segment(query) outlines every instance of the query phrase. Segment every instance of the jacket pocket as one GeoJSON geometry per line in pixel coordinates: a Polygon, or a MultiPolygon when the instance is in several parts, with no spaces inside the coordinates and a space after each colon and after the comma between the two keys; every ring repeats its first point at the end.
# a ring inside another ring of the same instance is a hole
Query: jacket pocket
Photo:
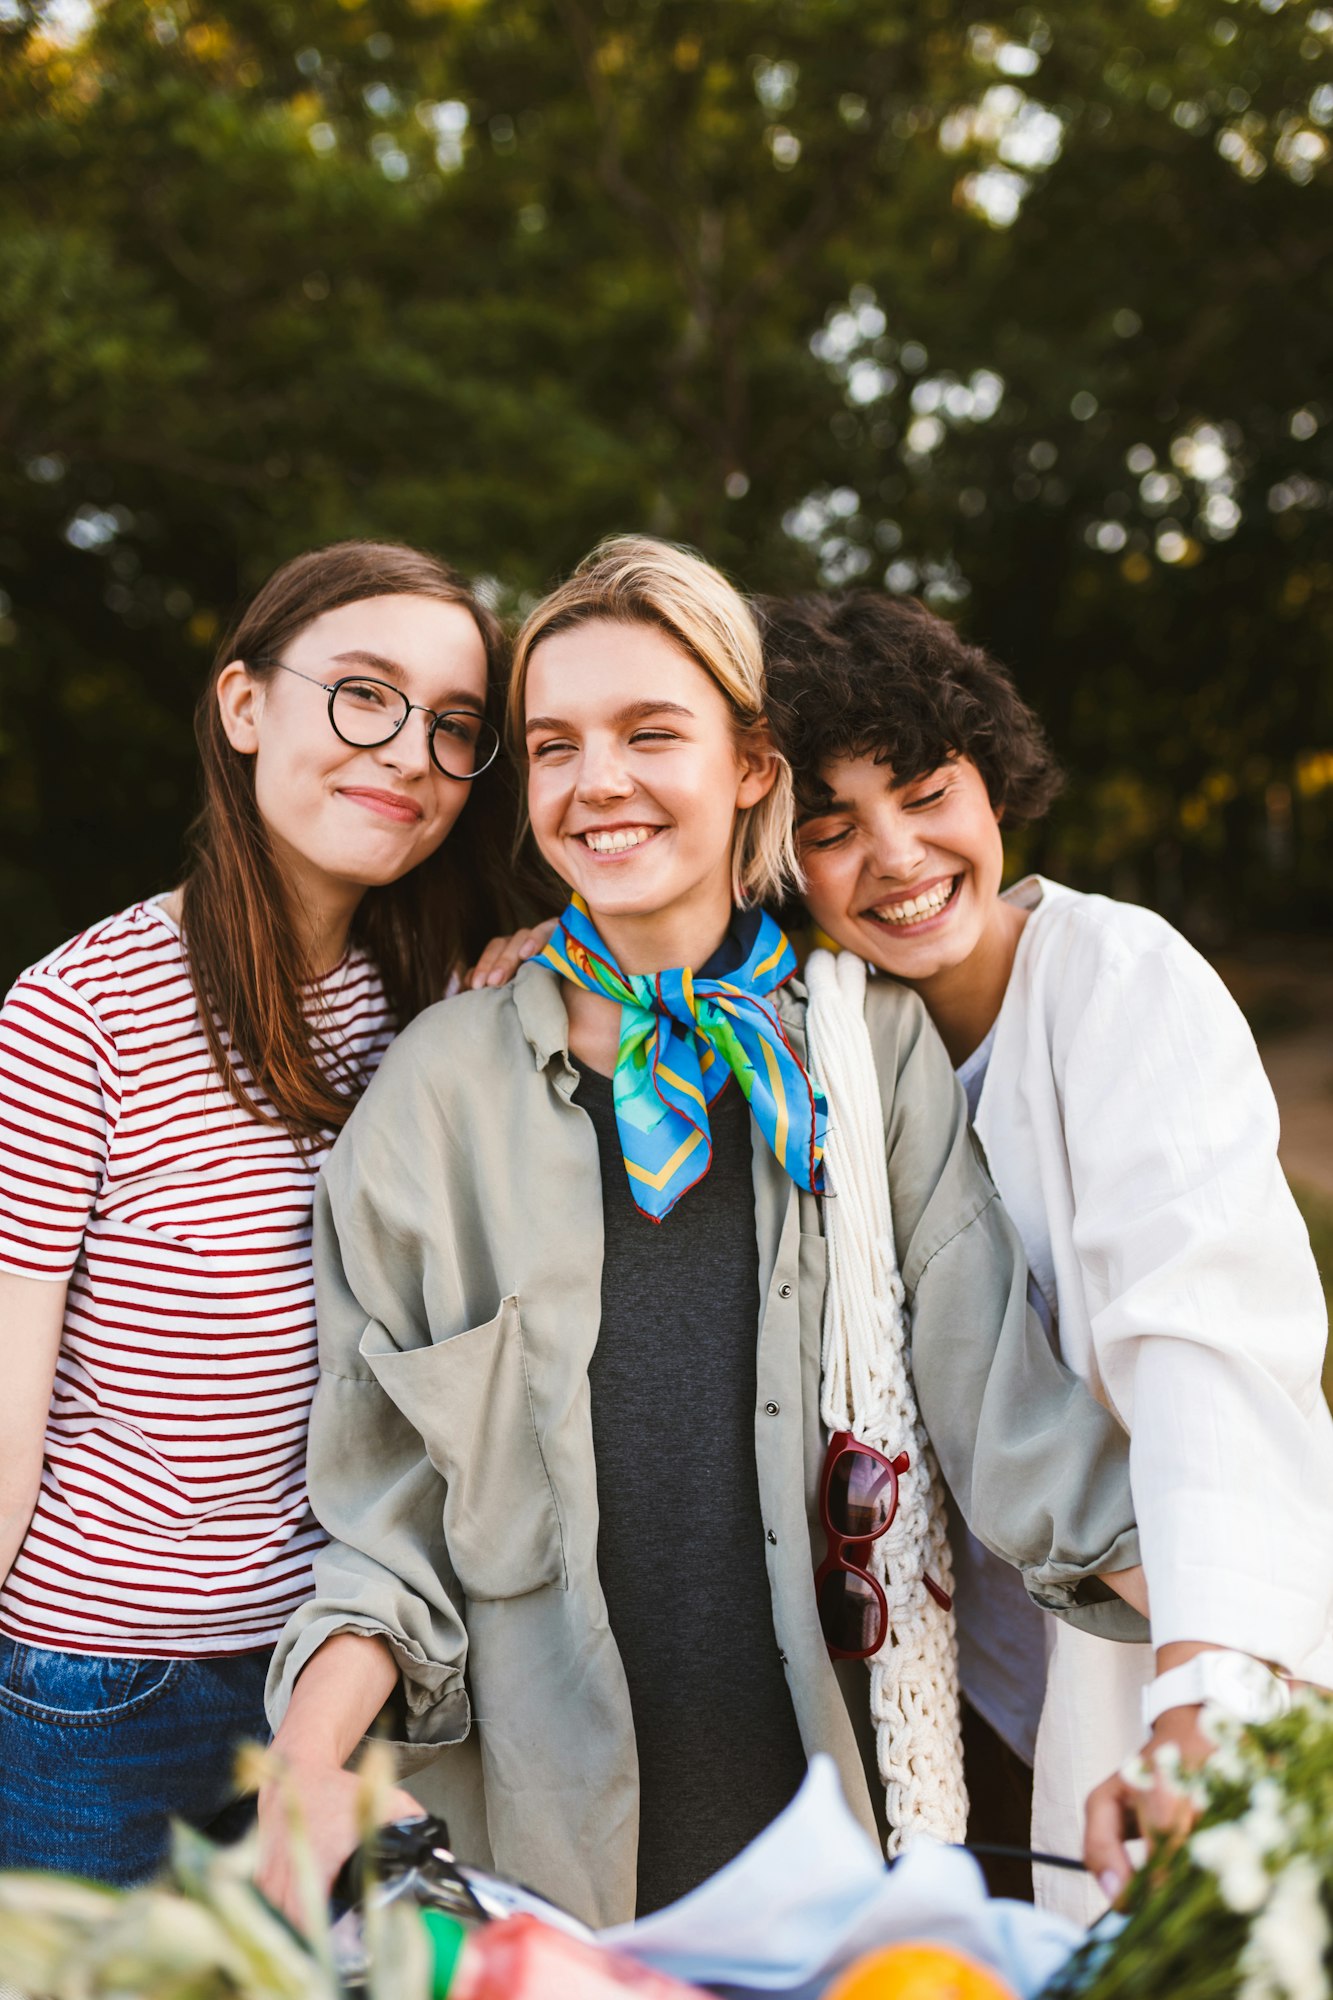
{"type": "Polygon", "coordinates": [[[492,1321],[425,1347],[404,1352],[391,1347],[382,1327],[369,1327],[359,1350],[381,1386],[421,1436],[428,1458],[447,1483],[442,1522],[450,1560],[466,1596],[478,1601],[512,1598],[566,1579],[560,1520],[534,1417],[517,1296],[509,1296],[492,1321]]]}

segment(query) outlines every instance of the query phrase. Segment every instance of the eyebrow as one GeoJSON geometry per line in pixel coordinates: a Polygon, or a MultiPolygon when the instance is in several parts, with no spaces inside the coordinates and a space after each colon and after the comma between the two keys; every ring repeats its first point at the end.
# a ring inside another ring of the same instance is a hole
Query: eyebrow
{"type": "MultiPolygon", "coordinates": [[[[404,669],[392,659],[364,649],[351,649],[332,656],[336,664],[362,666],[400,685],[408,678],[404,669]]],[[[435,712],[442,713],[464,708],[475,713],[483,713],[483,705],[469,689],[454,689],[445,693],[440,702],[434,705],[435,712]]]]}
{"type": "MultiPolygon", "coordinates": [[[[675,715],[694,720],[696,713],[684,705],[666,700],[646,699],[627,704],[618,710],[611,719],[619,725],[661,714],[675,715]]],[[[525,734],[541,729],[570,730],[574,725],[561,718],[541,716],[529,719],[525,725],[525,734]]]]}

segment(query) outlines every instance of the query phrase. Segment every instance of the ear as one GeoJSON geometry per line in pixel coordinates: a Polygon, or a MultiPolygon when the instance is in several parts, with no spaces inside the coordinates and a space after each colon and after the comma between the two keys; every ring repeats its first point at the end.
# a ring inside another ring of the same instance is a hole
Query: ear
{"type": "Polygon", "coordinates": [[[737,732],[736,750],[740,776],[736,800],[737,808],[752,807],[768,795],[777,781],[782,761],[764,719],[737,732]]]}
{"type": "Polygon", "coordinates": [[[255,755],[259,744],[258,725],[263,707],[264,688],[242,661],[232,661],[221,670],[216,685],[216,697],[223,729],[232,747],[242,754],[255,755]]]}

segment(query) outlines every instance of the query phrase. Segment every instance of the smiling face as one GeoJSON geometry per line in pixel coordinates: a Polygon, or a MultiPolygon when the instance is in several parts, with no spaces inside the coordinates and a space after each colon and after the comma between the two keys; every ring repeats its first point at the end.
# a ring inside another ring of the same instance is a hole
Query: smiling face
{"type": "Polygon", "coordinates": [[[831,795],[827,810],[801,820],[797,843],[807,881],[804,900],[818,925],[839,943],[909,984],[920,985],[969,962],[1005,922],[1005,907],[997,902],[1004,857],[997,816],[977,766],[961,756],[904,785],[896,785],[892,768],[867,756],[837,760],[820,773],[831,795]]]}
{"type": "Polygon", "coordinates": [[[372,598],[339,607],[316,618],[284,649],[281,667],[258,676],[236,661],[219,675],[217,691],[224,729],[234,749],[254,757],[255,799],[293,902],[334,924],[349,916],[367,888],[394,882],[440,847],[466,802],[469,786],[438,771],[428,752],[429,716],[414,712],[391,741],[373,748],[357,748],[341,740],[329,723],[329,697],[320,685],[363,674],[399,687],[412,703],[434,710],[485,710],[487,658],[477,623],[463,604],[404,594],[372,598]]]}
{"type": "Polygon", "coordinates": [[[540,640],[531,653],[526,676],[524,725],[528,767],[528,808],[535,839],[545,859],[585,901],[607,944],[627,972],[701,963],[722,939],[732,910],[732,853],[737,813],[765,796],[776,780],[776,759],[763,733],[740,730],[720,688],[696,661],[653,625],[593,619],[540,640]]]}

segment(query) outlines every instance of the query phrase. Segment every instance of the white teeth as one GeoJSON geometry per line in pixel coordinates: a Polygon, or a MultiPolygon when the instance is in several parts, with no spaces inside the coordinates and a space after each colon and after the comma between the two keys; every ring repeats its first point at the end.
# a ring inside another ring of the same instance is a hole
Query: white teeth
{"type": "Polygon", "coordinates": [[[648,840],[656,829],[647,827],[629,829],[616,829],[603,832],[587,831],[581,836],[588,847],[595,853],[611,853],[623,851],[641,844],[648,840]]]}
{"type": "Polygon", "coordinates": [[[882,921],[899,925],[919,921],[940,911],[952,896],[958,878],[954,878],[917,897],[888,905],[877,906],[873,914],[882,921]]]}

